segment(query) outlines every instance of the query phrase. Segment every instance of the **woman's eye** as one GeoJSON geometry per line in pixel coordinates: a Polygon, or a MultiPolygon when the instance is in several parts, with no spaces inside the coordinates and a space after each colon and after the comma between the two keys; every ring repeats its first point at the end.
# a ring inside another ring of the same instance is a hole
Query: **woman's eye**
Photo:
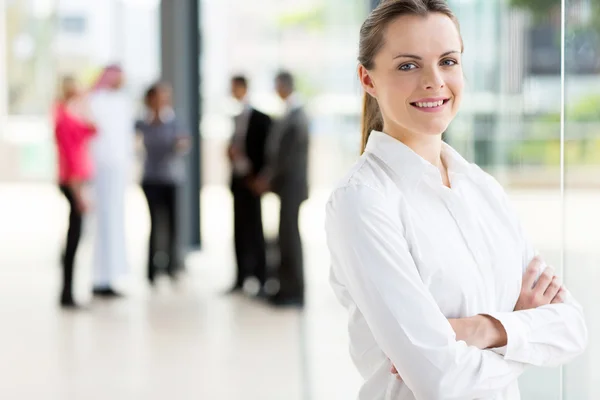
{"type": "Polygon", "coordinates": [[[404,64],[399,67],[399,70],[406,71],[411,70],[417,67],[416,66],[416,65],[412,63],[407,63],[409,64],[404,64]]]}
{"type": "Polygon", "coordinates": [[[445,59],[447,60],[443,60],[442,63],[443,66],[450,66],[457,65],[457,62],[455,60],[449,59],[445,59]]]}

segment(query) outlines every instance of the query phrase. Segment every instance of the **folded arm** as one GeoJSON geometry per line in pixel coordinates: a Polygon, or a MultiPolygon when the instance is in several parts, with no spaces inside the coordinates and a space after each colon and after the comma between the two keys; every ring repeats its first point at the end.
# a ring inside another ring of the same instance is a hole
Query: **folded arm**
{"type": "MultiPolygon", "coordinates": [[[[557,366],[568,362],[584,351],[588,340],[588,334],[582,308],[569,291],[563,288],[561,295],[562,303],[548,304],[532,309],[493,313],[489,314],[500,321],[507,332],[508,338],[508,343],[506,347],[496,351],[507,359],[537,366],[557,366]]],[[[527,269],[536,255],[534,248],[526,236],[518,217],[502,187],[492,177],[497,196],[502,202],[502,206],[507,210],[514,228],[520,238],[522,245],[521,251],[523,255],[523,284],[522,292],[531,289],[532,282],[528,277],[527,269]]],[[[545,263],[538,271],[538,277],[542,273],[545,267],[545,263]]]]}

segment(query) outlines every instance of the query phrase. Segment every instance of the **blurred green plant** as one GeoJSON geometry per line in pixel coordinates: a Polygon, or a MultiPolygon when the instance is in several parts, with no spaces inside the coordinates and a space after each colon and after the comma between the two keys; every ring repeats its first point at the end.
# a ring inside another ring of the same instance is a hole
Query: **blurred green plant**
{"type": "MultiPolygon", "coordinates": [[[[560,139],[545,140],[525,140],[515,145],[510,153],[511,165],[529,165],[560,166],[560,139]]],[[[565,140],[565,163],[570,166],[577,165],[600,165],[600,138],[595,138],[585,141],[585,147],[580,140],[565,140]]]]}
{"type": "MultiPolygon", "coordinates": [[[[600,165],[600,93],[584,97],[571,107],[567,107],[566,114],[565,161],[568,165],[600,165]]],[[[513,145],[510,151],[510,159],[512,164],[544,165],[559,165],[560,159],[560,113],[551,113],[540,115],[526,122],[527,136],[513,145]]]]}
{"type": "Polygon", "coordinates": [[[561,0],[510,0],[510,5],[517,8],[525,9],[529,11],[536,17],[540,19],[547,17],[550,12],[557,8],[561,8],[561,0]]]}
{"type": "Polygon", "coordinates": [[[315,81],[310,75],[304,74],[300,72],[295,75],[295,81],[296,91],[301,94],[304,99],[310,99],[316,96],[319,92],[319,88],[316,86],[315,81]]]}
{"type": "Polygon", "coordinates": [[[585,97],[571,109],[568,108],[566,118],[567,122],[596,122],[600,125],[600,94],[594,94],[585,97]]]}

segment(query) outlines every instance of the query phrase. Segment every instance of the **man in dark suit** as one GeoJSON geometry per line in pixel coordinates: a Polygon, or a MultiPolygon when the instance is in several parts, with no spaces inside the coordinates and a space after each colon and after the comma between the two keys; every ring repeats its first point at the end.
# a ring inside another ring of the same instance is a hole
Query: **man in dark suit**
{"type": "Polygon", "coordinates": [[[245,279],[252,276],[257,278],[261,286],[261,293],[266,281],[266,252],[262,221],[261,202],[261,194],[253,192],[250,185],[255,177],[261,173],[265,164],[265,149],[267,138],[271,125],[271,119],[266,115],[251,107],[247,100],[248,85],[245,76],[234,76],[231,82],[231,91],[233,96],[244,105],[242,112],[234,118],[235,128],[228,149],[228,155],[232,168],[231,189],[233,194],[234,210],[234,233],[235,251],[237,263],[237,276],[231,292],[240,291],[243,287],[245,279]]]}
{"type": "Polygon", "coordinates": [[[279,292],[270,298],[271,303],[278,306],[304,306],[304,280],[302,247],[298,221],[300,206],[308,197],[308,177],[309,122],[303,107],[298,97],[294,91],[294,80],[290,72],[282,72],[277,75],[275,83],[277,93],[286,102],[286,110],[282,119],[275,124],[271,132],[267,146],[267,166],[254,182],[253,186],[256,193],[262,193],[270,189],[279,196],[281,205],[280,212],[279,235],[280,262],[278,273],[280,288],[279,292]]]}

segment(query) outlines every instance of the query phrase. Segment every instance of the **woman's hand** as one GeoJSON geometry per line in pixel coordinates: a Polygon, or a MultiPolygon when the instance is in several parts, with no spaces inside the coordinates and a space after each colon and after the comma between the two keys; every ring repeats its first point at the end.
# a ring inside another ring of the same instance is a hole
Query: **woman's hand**
{"type": "Polygon", "coordinates": [[[271,190],[269,181],[263,177],[260,176],[251,181],[250,185],[250,189],[254,192],[255,195],[262,195],[267,192],[271,190]]]}
{"type": "Polygon", "coordinates": [[[549,266],[544,270],[537,281],[536,280],[544,264],[543,260],[536,256],[529,265],[523,277],[521,292],[515,307],[514,311],[518,311],[531,309],[550,304],[563,303],[566,293],[562,283],[561,279],[554,275],[554,269],[549,266]]]}
{"type": "Polygon", "coordinates": [[[92,208],[91,209],[91,205],[85,197],[81,196],[77,196],[75,201],[76,207],[79,213],[81,214],[85,214],[90,212],[92,208]]]}
{"type": "Polygon", "coordinates": [[[390,370],[391,373],[396,376],[396,380],[397,379],[400,381],[402,381],[402,379],[397,370],[395,366],[395,365],[392,364],[392,366],[390,370]]]}
{"type": "Polygon", "coordinates": [[[91,211],[91,205],[89,201],[88,201],[84,192],[84,187],[82,183],[78,181],[72,181],[69,185],[71,189],[72,194],[74,198],[75,206],[77,210],[80,214],[85,214],[91,211]]]}
{"type": "Polygon", "coordinates": [[[184,136],[185,137],[179,137],[176,139],[175,146],[175,151],[179,153],[184,153],[188,151],[191,146],[191,142],[189,138],[184,136]]]}
{"type": "Polygon", "coordinates": [[[229,145],[227,149],[227,156],[229,160],[229,161],[233,162],[242,155],[241,154],[241,153],[235,145],[229,145]]]}

